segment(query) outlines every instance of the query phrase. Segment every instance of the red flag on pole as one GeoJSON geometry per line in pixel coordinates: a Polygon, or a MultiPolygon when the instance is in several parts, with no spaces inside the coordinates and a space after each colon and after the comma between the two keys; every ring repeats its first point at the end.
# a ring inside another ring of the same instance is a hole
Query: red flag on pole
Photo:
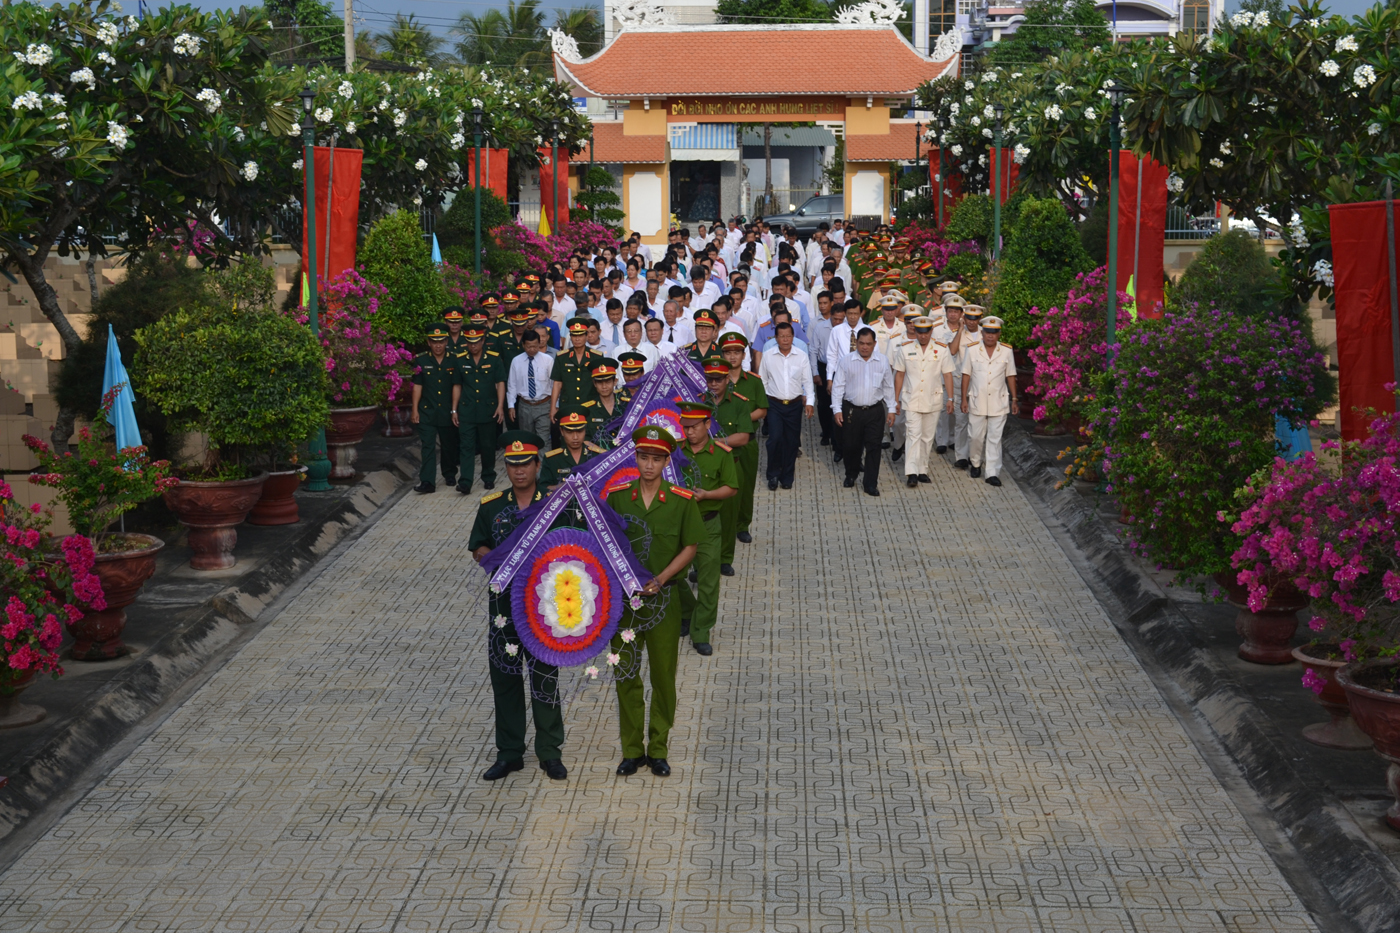
{"type": "Polygon", "coordinates": [[[1119,187],[1117,289],[1125,292],[1131,280],[1137,313],[1146,318],[1162,317],[1158,305],[1164,301],[1164,246],[1168,192],[1166,183],[1170,170],[1150,157],[1140,160],[1130,151],[1120,150],[1119,187]]]}
{"type": "Polygon", "coordinates": [[[540,186],[542,209],[547,217],[551,230],[559,230],[560,222],[567,223],[569,219],[569,157],[567,149],[559,149],[558,154],[558,165],[552,165],[552,147],[543,147],[539,149],[541,161],[540,174],[540,186]],[[556,185],[557,187],[557,200],[560,218],[554,217],[556,185]]]}
{"type": "MultiPolygon", "coordinates": [[[[962,177],[955,169],[951,159],[945,159],[943,167],[943,177],[941,186],[937,177],[939,173],[939,148],[930,148],[927,154],[929,169],[930,183],[933,189],[943,201],[943,220],[945,224],[951,216],[953,210],[962,197],[962,177]]],[[[938,201],[935,199],[934,216],[937,217],[938,201]]]]}
{"type": "Polygon", "coordinates": [[[992,161],[993,179],[1000,172],[1000,189],[994,188],[994,182],[989,184],[989,191],[999,190],[999,199],[1004,205],[1015,188],[1019,177],[1019,167],[1014,161],[1012,149],[1002,148],[989,150],[992,161]]]}
{"type": "MultiPolygon", "coordinates": [[[[483,167],[483,187],[490,190],[503,201],[507,200],[507,191],[508,149],[496,149],[484,148],[481,150],[483,167]]],[[[475,167],[475,148],[468,152],[467,162],[468,166],[468,186],[473,187],[477,186],[475,167]]]]}
{"type": "MultiPolygon", "coordinates": [[[[1396,411],[1396,397],[1384,387],[1395,380],[1396,366],[1392,341],[1392,296],[1387,245],[1386,201],[1333,205],[1329,207],[1332,246],[1342,437],[1349,440],[1366,438],[1369,420],[1353,408],[1373,408],[1386,413],[1396,411]]],[[[1400,264],[1400,242],[1391,242],[1390,248],[1400,264]]]]}
{"type": "MultiPolygon", "coordinates": [[[[359,200],[363,151],[359,149],[341,148],[332,149],[314,146],[315,198],[317,245],[317,270],[318,282],[329,280],[355,265],[357,242],[359,200]]],[[[302,270],[309,270],[307,240],[309,228],[304,210],[302,254],[302,270]]]]}

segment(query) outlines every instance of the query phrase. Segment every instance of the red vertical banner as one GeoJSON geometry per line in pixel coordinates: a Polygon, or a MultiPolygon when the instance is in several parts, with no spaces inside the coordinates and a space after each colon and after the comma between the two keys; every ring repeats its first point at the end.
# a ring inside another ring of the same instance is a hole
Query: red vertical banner
{"type": "MultiPolygon", "coordinates": [[[[940,153],[939,148],[930,148],[927,153],[929,168],[930,183],[934,191],[939,193],[935,197],[942,197],[943,219],[945,225],[962,196],[962,176],[957,172],[951,159],[946,159],[943,168],[943,177],[941,186],[938,178],[940,153]]],[[[937,216],[937,200],[935,200],[935,219],[937,216]]]]}
{"type": "Polygon", "coordinates": [[[1150,157],[1140,160],[1131,151],[1119,150],[1118,236],[1117,290],[1126,291],[1131,278],[1137,313],[1144,318],[1157,318],[1162,315],[1158,307],[1164,300],[1164,255],[1166,216],[1168,197],[1166,183],[1170,170],[1150,157]]]}
{"type": "MultiPolygon", "coordinates": [[[[483,187],[487,188],[503,201],[507,201],[508,149],[481,148],[483,187]]],[[[471,188],[476,186],[475,155],[477,151],[473,148],[467,152],[468,184],[471,188]]]]}
{"type": "Polygon", "coordinates": [[[552,164],[553,151],[551,147],[542,147],[539,151],[541,160],[540,177],[540,186],[542,209],[548,218],[551,230],[557,230],[561,221],[566,224],[569,219],[569,157],[567,149],[560,149],[558,153],[558,165],[552,164]],[[560,218],[555,217],[555,194],[556,190],[560,218]]]}
{"type": "MultiPolygon", "coordinates": [[[[326,281],[355,266],[358,229],[358,217],[363,151],[359,149],[319,147],[314,147],[315,209],[315,222],[317,237],[317,273],[319,281],[326,281]]],[[[307,241],[309,229],[304,205],[302,257],[302,270],[309,270],[307,241]]]]}
{"type": "MultiPolygon", "coordinates": [[[[1390,265],[1387,255],[1386,201],[1333,205],[1329,208],[1332,243],[1341,418],[1343,439],[1362,439],[1367,436],[1368,418],[1354,409],[1372,408],[1384,412],[1396,411],[1396,398],[1385,386],[1395,380],[1395,365],[1392,353],[1392,323],[1390,265]]],[[[1400,268],[1400,241],[1390,244],[1400,268]]]]}
{"type": "Polygon", "coordinates": [[[1000,202],[1004,204],[1015,190],[1019,175],[1019,166],[1015,163],[1013,150],[1004,148],[994,149],[988,150],[992,161],[992,175],[994,180],[1000,174],[1000,188],[989,187],[989,192],[998,191],[1000,202]]]}

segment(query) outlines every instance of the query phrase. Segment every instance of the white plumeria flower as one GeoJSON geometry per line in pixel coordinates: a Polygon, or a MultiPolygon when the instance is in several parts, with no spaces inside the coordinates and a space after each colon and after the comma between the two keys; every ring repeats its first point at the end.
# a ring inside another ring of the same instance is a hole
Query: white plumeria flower
{"type": "Polygon", "coordinates": [[[1209,165],[1217,169],[1223,169],[1225,164],[1222,160],[1217,157],[1214,157],[1209,160],[1209,165]]]}
{"type": "Polygon", "coordinates": [[[1375,83],[1376,79],[1376,73],[1373,66],[1369,64],[1364,64],[1357,67],[1353,73],[1353,80],[1357,86],[1363,88],[1375,83]]]}
{"type": "Polygon", "coordinates": [[[1382,131],[1382,127],[1379,123],[1373,122],[1367,126],[1367,131],[1370,136],[1378,136],[1382,131]]]}
{"type": "Polygon", "coordinates": [[[357,129],[357,124],[352,121],[345,124],[345,131],[347,135],[351,135],[355,134],[357,129]]]}
{"type": "Polygon", "coordinates": [[[42,109],[42,101],[39,95],[35,92],[31,91],[27,91],[15,98],[12,103],[13,109],[18,110],[22,109],[31,110],[42,109]]]}
{"type": "Polygon", "coordinates": [[[1058,83],[1054,90],[1059,96],[1063,96],[1066,91],[1070,89],[1070,85],[1065,83],[1058,83]]]}
{"type": "Polygon", "coordinates": [[[991,128],[984,127],[981,131],[981,135],[986,138],[990,139],[994,137],[994,134],[991,128]]]}
{"type": "Polygon", "coordinates": [[[1093,107],[1086,107],[1084,111],[1084,117],[1090,121],[1097,119],[1097,113],[1093,107]]]}
{"type": "Polygon", "coordinates": [[[415,195],[412,201],[415,207],[421,207],[422,203],[422,197],[419,195],[415,195]]]}
{"type": "Polygon", "coordinates": [[[43,95],[43,100],[47,102],[51,107],[60,108],[66,107],[66,101],[62,94],[56,93],[48,93],[43,95]]]}
{"type": "Polygon", "coordinates": [[[1248,26],[1253,20],[1252,14],[1245,12],[1238,12],[1230,17],[1230,22],[1232,26],[1239,27],[1248,26]]]}
{"type": "Polygon", "coordinates": [[[243,142],[246,138],[246,133],[240,126],[233,126],[232,134],[237,142],[243,142]]]}
{"type": "Polygon", "coordinates": [[[1314,279],[1318,282],[1328,287],[1333,287],[1334,283],[1334,277],[1331,263],[1326,260],[1318,260],[1312,268],[1314,279]]]}
{"type": "Polygon", "coordinates": [[[1180,176],[1173,172],[1167,177],[1166,186],[1169,192],[1174,193],[1179,193],[1184,190],[1184,180],[1180,176]]]}
{"type": "Polygon", "coordinates": [[[964,83],[965,90],[974,90],[975,86],[974,82],[970,80],[966,80],[964,83]]]}
{"type": "Polygon", "coordinates": [[[390,102],[386,99],[384,99],[379,102],[377,109],[382,112],[388,110],[390,106],[390,102]]]}
{"type": "Polygon", "coordinates": [[[404,111],[400,110],[395,110],[393,117],[393,122],[396,127],[402,127],[406,122],[407,117],[404,111]]]}
{"type": "Polygon", "coordinates": [[[60,112],[54,116],[54,119],[57,124],[59,129],[65,129],[69,124],[69,118],[67,112],[60,112]]]}
{"type": "Polygon", "coordinates": [[[415,169],[421,172],[427,169],[428,165],[427,160],[420,158],[415,163],[415,169]]]}
{"type": "Polygon", "coordinates": [[[186,56],[193,56],[199,53],[201,45],[201,40],[197,37],[188,33],[182,33],[174,39],[173,48],[176,53],[186,56]]]}
{"type": "Polygon", "coordinates": [[[295,138],[301,134],[301,128],[296,124],[294,124],[288,128],[288,136],[295,138]]]}
{"type": "Polygon", "coordinates": [[[131,30],[139,28],[140,22],[136,17],[128,15],[125,20],[127,28],[131,30]]]}
{"type": "Polygon", "coordinates": [[[1340,72],[1340,66],[1335,60],[1327,59],[1320,63],[1319,70],[1322,74],[1328,77],[1336,77],[1340,72]]]}
{"type": "Polygon", "coordinates": [[[629,628],[621,631],[621,638],[626,643],[632,643],[636,637],[636,633],[634,629],[629,628]]]}
{"type": "Polygon", "coordinates": [[[1219,146],[1219,152],[1223,155],[1232,155],[1232,144],[1228,141],[1222,141],[1219,146]]]}
{"type": "Polygon", "coordinates": [[[995,83],[998,79],[998,73],[995,71],[988,71],[982,76],[981,81],[984,83],[995,83]]]}
{"type": "Polygon", "coordinates": [[[331,121],[333,114],[331,109],[327,107],[316,108],[313,113],[313,117],[319,122],[327,123],[331,121]]]}
{"type": "Polygon", "coordinates": [[[950,111],[953,116],[957,116],[960,112],[960,104],[954,101],[950,106],[950,111]]]}
{"type": "Polygon", "coordinates": [[[304,163],[304,159],[299,159],[294,162],[292,166],[294,170],[299,171],[303,169],[304,163]]]}
{"type": "Polygon", "coordinates": [[[258,175],[258,166],[256,162],[251,160],[244,163],[240,173],[246,181],[251,182],[255,181],[258,175]]]}
{"type": "Polygon", "coordinates": [[[505,646],[506,653],[512,657],[516,657],[519,651],[519,646],[513,643],[507,643],[505,646]]]}
{"type": "Polygon", "coordinates": [[[1260,11],[1254,15],[1253,23],[1256,28],[1264,28],[1270,24],[1270,18],[1267,11],[1260,11]]]}
{"type": "Polygon", "coordinates": [[[1060,120],[1063,114],[1062,109],[1056,104],[1051,104],[1045,108],[1044,113],[1047,119],[1056,120],[1060,120]]]}
{"type": "Polygon", "coordinates": [[[978,115],[973,115],[970,119],[970,123],[975,127],[981,125],[981,119],[978,115]]]}
{"type": "Polygon", "coordinates": [[[609,666],[615,666],[620,663],[621,659],[619,653],[609,653],[606,658],[606,661],[609,666]]]}
{"type": "Polygon", "coordinates": [[[354,86],[349,81],[342,81],[338,88],[338,94],[342,97],[348,99],[354,96],[354,86]]]}
{"type": "Polygon", "coordinates": [[[950,152],[955,156],[961,156],[963,152],[963,148],[960,144],[956,144],[951,147],[950,152]]]}
{"type": "Polygon", "coordinates": [[[1289,225],[1290,237],[1295,247],[1303,250],[1309,246],[1309,241],[1303,226],[1301,219],[1295,216],[1289,225]]]}
{"type": "MultiPolygon", "coordinates": [[[[480,99],[472,98],[471,101],[472,108],[480,109],[484,108],[484,104],[480,99]]],[[[459,124],[462,120],[462,116],[460,113],[456,119],[459,124]]]]}
{"type": "Polygon", "coordinates": [[[465,141],[465,136],[461,133],[456,133],[451,138],[450,143],[453,148],[463,148],[465,141]]]}
{"type": "Polygon", "coordinates": [[[1359,46],[1356,40],[1353,36],[1348,35],[1337,38],[1334,48],[1335,52],[1355,52],[1359,50],[1359,46]]]}
{"type": "Polygon", "coordinates": [[[119,33],[115,25],[109,22],[104,22],[99,24],[96,30],[96,36],[99,41],[108,46],[114,46],[119,39],[119,33]]]}
{"type": "Polygon", "coordinates": [[[982,116],[991,120],[995,113],[994,105],[988,104],[983,107],[982,116]]]}
{"type": "Polygon", "coordinates": [[[1020,72],[1012,72],[1010,76],[1013,80],[1021,78],[1024,74],[1020,72]]]}
{"type": "Polygon", "coordinates": [[[129,137],[129,131],[124,127],[114,122],[107,122],[107,139],[116,149],[121,150],[127,146],[129,137]]]}
{"type": "Polygon", "coordinates": [[[107,51],[104,50],[97,52],[96,59],[110,66],[114,66],[117,64],[117,60],[107,51]]]}
{"type": "Polygon", "coordinates": [[[15,52],[16,58],[29,64],[41,67],[50,63],[54,58],[52,48],[46,44],[31,44],[27,46],[26,52],[22,55],[15,52]]]}
{"type": "Polygon", "coordinates": [[[89,91],[96,89],[96,77],[92,70],[88,67],[84,67],[71,73],[70,77],[70,81],[75,84],[86,84],[89,91]]]}
{"type": "Polygon", "coordinates": [[[206,110],[211,114],[215,113],[221,108],[222,100],[218,92],[210,88],[204,88],[196,95],[196,99],[204,104],[206,110]]]}
{"type": "Polygon", "coordinates": [[[1030,155],[1030,149],[1023,144],[1017,143],[1013,150],[1013,159],[1015,163],[1020,164],[1030,155]]]}
{"type": "Polygon", "coordinates": [[[1321,25],[1320,19],[1316,18],[1312,18],[1307,21],[1307,25],[1311,28],[1316,29],[1321,25]]]}
{"type": "Polygon", "coordinates": [[[597,679],[599,675],[599,669],[595,665],[591,665],[585,668],[585,673],[592,679],[597,679]]]}

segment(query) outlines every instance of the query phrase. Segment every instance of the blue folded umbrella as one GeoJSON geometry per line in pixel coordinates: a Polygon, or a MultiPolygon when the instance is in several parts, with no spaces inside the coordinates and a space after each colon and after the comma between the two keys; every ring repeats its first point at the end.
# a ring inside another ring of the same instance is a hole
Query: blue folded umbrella
{"type": "Polygon", "coordinates": [[[443,260],[438,240],[434,231],[432,235],[431,260],[435,265],[441,265],[443,260]]]}
{"type": "Polygon", "coordinates": [[[1306,453],[1312,452],[1312,444],[1310,435],[1306,424],[1298,428],[1293,427],[1286,418],[1276,415],[1276,438],[1280,456],[1289,461],[1296,460],[1306,453]]]}
{"type": "Polygon", "coordinates": [[[123,364],[119,346],[111,325],[109,323],[109,336],[103,384],[103,398],[114,386],[122,386],[107,415],[107,421],[116,431],[116,446],[118,450],[143,445],[134,413],[134,395],[127,372],[123,364]]]}

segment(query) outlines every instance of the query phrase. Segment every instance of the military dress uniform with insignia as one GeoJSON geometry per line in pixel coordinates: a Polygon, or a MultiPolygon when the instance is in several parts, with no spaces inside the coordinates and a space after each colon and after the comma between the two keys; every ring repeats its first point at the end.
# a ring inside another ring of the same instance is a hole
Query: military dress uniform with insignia
{"type": "Polygon", "coordinates": [[[585,404],[584,411],[589,419],[587,438],[604,449],[611,449],[615,444],[614,438],[607,428],[625,415],[627,404],[618,397],[615,388],[618,371],[618,361],[605,358],[597,362],[592,371],[596,397],[594,401],[585,404]],[[614,389],[611,397],[605,397],[603,390],[598,387],[600,383],[606,388],[611,385],[614,389]],[[611,409],[607,408],[610,400],[612,405],[611,409]]]}
{"type": "MultiPolygon", "coordinates": [[[[690,637],[697,652],[705,656],[711,655],[710,634],[717,621],[721,578],[722,530],[721,512],[725,499],[704,499],[697,504],[707,532],[700,542],[694,563],[696,574],[695,606],[691,616],[690,637]]],[[[726,445],[710,437],[700,451],[693,450],[687,442],[683,444],[683,452],[694,465],[699,488],[710,492],[727,486],[737,493],[739,480],[732,450],[726,445]]],[[[715,413],[711,403],[682,401],[679,405],[682,421],[709,420],[715,413]]]]}
{"type": "MultiPolygon", "coordinates": [[[[561,760],[561,749],[565,738],[561,704],[558,697],[558,668],[531,658],[515,631],[509,590],[488,595],[488,638],[493,641],[488,653],[488,666],[494,701],[497,762],[482,776],[486,780],[497,780],[523,767],[526,730],[525,690],[522,674],[527,672],[531,680],[531,709],[535,725],[535,753],[551,778],[562,779],[567,776],[561,760]],[[518,652],[513,658],[502,649],[506,645],[517,645],[518,652]],[[519,663],[523,669],[502,670],[519,663]]],[[[481,548],[495,549],[520,523],[507,511],[521,509],[514,488],[487,494],[480,503],[467,544],[473,554],[481,548]]],[[[538,461],[541,439],[527,432],[509,432],[500,438],[505,450],[504,458],[507,465],[538,461]]],[[[528,507],[545,498],[537,483],[527,491],[528,507]]]]}
{"type": "MultiPolygon", "coordinates": [[[[961,380],[962,403],[968,408],[971,478],[979,478],[985,469],[987,483],[994,486],[1002,486],[999,476],[1002,464],[1001,449],[1002,434],[1009,414],[1017,409],[1014,393],[1015,365],[1012,348],[999,342],[989,351],[981,339],[965,349],[961,380]]],[[[1000,318],[990,316],[981,321],[981,328],[990,334],[1000,335],[1003,324],[1000,318]]]]}
{"type": "MultiPolygon", "coordinates": [[[[727,576],[735,575],[732,565],[735,553],[737,536],[746,488],[749,496],[750,520],[752,515],[752,499],[758,464],[758,448],[756,426],[750,415],[756,408],[752,400],[741,393],[737,386],[728,382],[729,366],[724,362],[726,380],[718,396],[708,389],[701,399],[715,407],[712,418],[724,438],[737,434],[748,434],[748,441],[736,447],[730,447],[738,479],[737,494],[723,501],[721,511],[721,573],[727,576]]],[[[707,378],[712,366],[717,372],[721,361],[712,360],[706,367],[707,378]]],[[[761,381],[751,379],[762,393],[761,381]]],[[[725,335],[742,339],[740,335],[725,335]]]]}
{"type": "Polygon", "coordinates": [[[437,473],[435,450],[441,441],[440,461],[444,480],[448,485],[456,482],[457,450],[448,443],[449,437],[455,441],[455,429],[452,423],[454,387],[459,383],[455,357],[446,352],[445,343],[449,336],[448,328],[440,324],[427,328],[426,336],[430,343],[442,341],[445,350],[440,360],[430,352],[419,354],[414,361],[414,372],[410,382],[420,390],[414,403],[422,452],[419,486],[414,490],[421,493],[434,492],[437,473]]]}
{"type": "MultiPolygon", "coordinates": [[[[749,443],[740,448],[736,458],[741,484],[735,530],[738,540],[745,540],[749,534],[754,511],[754,497],[760,460],[759,447],[756,436],[751,438],[749,443]]],[[[769,399],[761,378],[744,370],[736,382],[731,383],[730,391],[733,396],[747,404],[750,417],[757,411],[766,411],[769,407],[769,399]]],[[[731,544],[730,557],[725,563],[732,563],[733,550],[731,544]]],[[[751,421],[756,429],[759,424],[751,421]]]]}
{"type": "MultiPolygon", "coordinates": [[[[539,484],[548,490],[562,482],[590,459],[604,452],[601,447],[583,440],[579,447],[577,459],[567,445],[553,449],[544,454],[539,484]]],[[[560,414],[558,421],[561,432],[565,432],[565,439],[568,440],[568,432],[586,432],[589,426],[589,421],[585,413],[578,408],[560,414]]]]}
{"type": "MultiPolygon", "coordinates": [[[[584,402],[597,399],[592,382],[592,369],[604,358],[602,354],[585,349],[581,355],[571,347],[556,356],[551,373],[551,380],[561,384],[557,405],[559,409],[578,407],[584,402]]],[[[588,319],[575,317],[569,321],[569,331],[571,336],[578,333],[586,333],[588,319]]]]}
{"type": "Polygon", "coordinates": [[[718,344],[716,340],[720,326],[717,316],[709,309],[701,309],[694,314],[693,324],[697,331],[697,340],[685,346],[682,350],[688,358],[703,365],[706,360],[719,354],[718,344]],[[698,337],[698,329],[703,326],[708,326],[712,329],[708,346],[702,344],[698,337]]]}
{"type": "Polygon", "coordinates": [[[947,348],[932,339],[934,319],[920,316],[912,322],[915,338],[904,342],[891,353],[891,366],[901,384],[898,394],[901,408],[907,419],[909,449],[906,464],[906,484],[911,487],[920,482],[932,482],[926,471],[937,425],[952,400],[951,387],[955,369],[953,359],[947,348]],[[928,335],[927,346],[920,344],[918,335],[928,335]]]}
{"type": "Polygon", "coordinates": [[[447,351],[453,355],[463,349],[465,344],[465,337],[463,333],[463,328],[466,318],[463,308],[457,307],[449,307],[444,310],[442,318],[448,330],[447,351]]]}
{"type": "MultiPolygon", "coordinates": [[[[620,776],[635,773],[639,764],[651,760],[655,774],[670,774],[667,758],[669,732],[675,721],[677,702],[675,682],[681,619],[679,602],[671,597],[661,619],[628,644],[618,634],[612,641],[612,649],[622,657],[619,669],[633,672],[632,676],[617,681],[620,735],[624,759],[616,771],[620,776]],[[650,722],[646,724],[645,689],[641,679],[639,651],[647,652],[651,687],[650,722]]],[[[621,516],[634,519],[625,526],[629,542],[642,565],[653,575],[660,575],[685,548],[699,545],[707,531],[691,491],[662,482],[650,505],[646,502],[638,479],[610,491],[606,503],[621,516]]],[[[639,450],[650,449],[670,455],[677,443],[669,432],[654,425],[644,425],[633,432],[632,438],[639,450]]],[[[635,611],[625,604],[619,630],[636,628],[635,611]]],[[[686,589],[682,569],[663,586],[686,589]]]]}
{"type": "Polygon", "coordinates": [[[457,355],[457,366],[461,391],[457,409],[459,423],[461,480],[456,488],[465,495],[472,486],[476,457],[480,457],[482,479],[487,489],[493,488],[496,477],[496,442],[499,432],[497,417],[503,410],[505,372],[501,366],[499,352],[485,348],[485,330],[475,321],[467,328],[468,348],[457,355]],[[479,356],[473,357],[472,348],[480,348],[479,356]]]}
{"type": "Polygon", "coordinates": [[[634,351],[629,351],[619,354],[618,358],[624,384],[617,392],[618,401],[625,406],[630,404],[635,393],[635,389],[630,384],[644,375],[646,356],[634,351]]]}

